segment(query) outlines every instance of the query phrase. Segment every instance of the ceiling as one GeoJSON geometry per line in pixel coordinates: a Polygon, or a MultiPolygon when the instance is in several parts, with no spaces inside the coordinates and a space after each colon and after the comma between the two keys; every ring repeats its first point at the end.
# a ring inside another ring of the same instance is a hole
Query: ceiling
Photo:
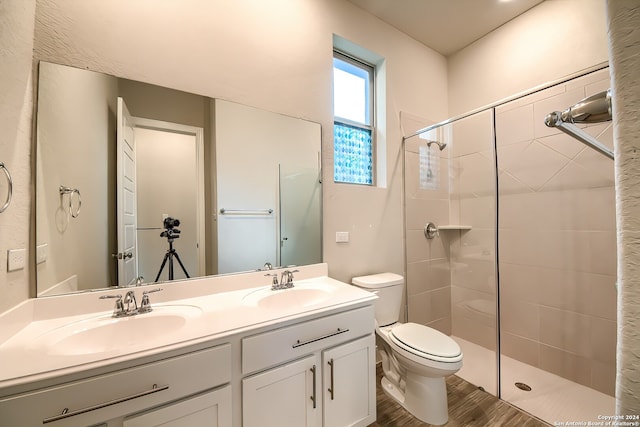
{"type": "Polygon", "coordinates": [[[450,55],[479,39],[493,30],[545,0],[348,0],[427,46],[446,56],[450,55]]]}

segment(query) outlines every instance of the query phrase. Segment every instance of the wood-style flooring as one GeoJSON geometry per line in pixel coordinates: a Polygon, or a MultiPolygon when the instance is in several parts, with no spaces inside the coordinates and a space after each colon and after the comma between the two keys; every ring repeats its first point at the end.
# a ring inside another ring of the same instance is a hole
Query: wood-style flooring
{"type": "MultiPolygon", "coordinates": [[[[546,427],[550,425],[518,409],[456,376],[452,375],[446,378],[449,410],[449,420],[444,426],[451,427],[482,427],[491,426],[546,427]]],[[[380,364],[377,366],[377,421],[368,427],[426,427],[432,425],[422,422],[413,416],[384,393],[380,385],[382,374],[380,364]]]]}

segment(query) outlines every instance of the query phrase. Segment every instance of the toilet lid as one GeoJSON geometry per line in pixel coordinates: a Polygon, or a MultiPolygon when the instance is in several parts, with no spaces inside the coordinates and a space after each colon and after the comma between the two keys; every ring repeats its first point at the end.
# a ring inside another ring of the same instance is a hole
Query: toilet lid
{"type": "Polygon", "coordinates": [[[423,353],[445,358],[451,358],[458,357],[461,353],[461,349],[455,341],[441,332],[423,325],[412,323],[406,323],[393,328],[391,333],[395,339],[405,346],[423,353]]]}

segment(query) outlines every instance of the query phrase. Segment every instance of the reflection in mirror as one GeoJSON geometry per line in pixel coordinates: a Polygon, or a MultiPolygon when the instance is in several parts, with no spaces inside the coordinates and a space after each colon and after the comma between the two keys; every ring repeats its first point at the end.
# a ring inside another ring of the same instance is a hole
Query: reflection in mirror
{"type": "Polygon", "coordinates": [[[38,97],[36,123],[36,251],[38,296],[149,282],[259,269],[264,265],[298,265],[321,262],[320,124],[251,107],[42,61],[39,65],[38,97]]]}

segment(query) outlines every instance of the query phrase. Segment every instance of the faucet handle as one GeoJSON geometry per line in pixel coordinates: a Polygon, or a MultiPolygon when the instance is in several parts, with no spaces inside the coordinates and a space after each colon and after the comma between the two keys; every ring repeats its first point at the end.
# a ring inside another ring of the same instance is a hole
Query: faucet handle
{"type": "Polygon", "coordinates": [[[293,287],[293,280],[294,278],[293,273],[300,271],[298,270],[286,270],[282,272],[280,283],[282,285],[280,286],[293,287]]]}
{"type": "Polygon", "coordinates": [[[272,277],[272,289],[276,289],[279,286],[278,277],[277,273],[268,273],[263,276],[268,277],[272,277]]]}
{"type": "Polygon", "coordinates": [[[143,297],[140,306],[138,310],[138,313],[145,313],[149,312],[153,310],[151,306],[150,301],[148,294],[161,291],[164,290],[161,288],[158,288],[150,290],[143,292],[143,297]]]}
{"type": "Polygon", "coordinates": [[[113,312],[113,317],[121,317],[126,314],[125,313],[124,307],[121,294],[117,294],[119,295],[104,295],[99,297],[99,299],[116,299],[116,300],[113,312]]]}

